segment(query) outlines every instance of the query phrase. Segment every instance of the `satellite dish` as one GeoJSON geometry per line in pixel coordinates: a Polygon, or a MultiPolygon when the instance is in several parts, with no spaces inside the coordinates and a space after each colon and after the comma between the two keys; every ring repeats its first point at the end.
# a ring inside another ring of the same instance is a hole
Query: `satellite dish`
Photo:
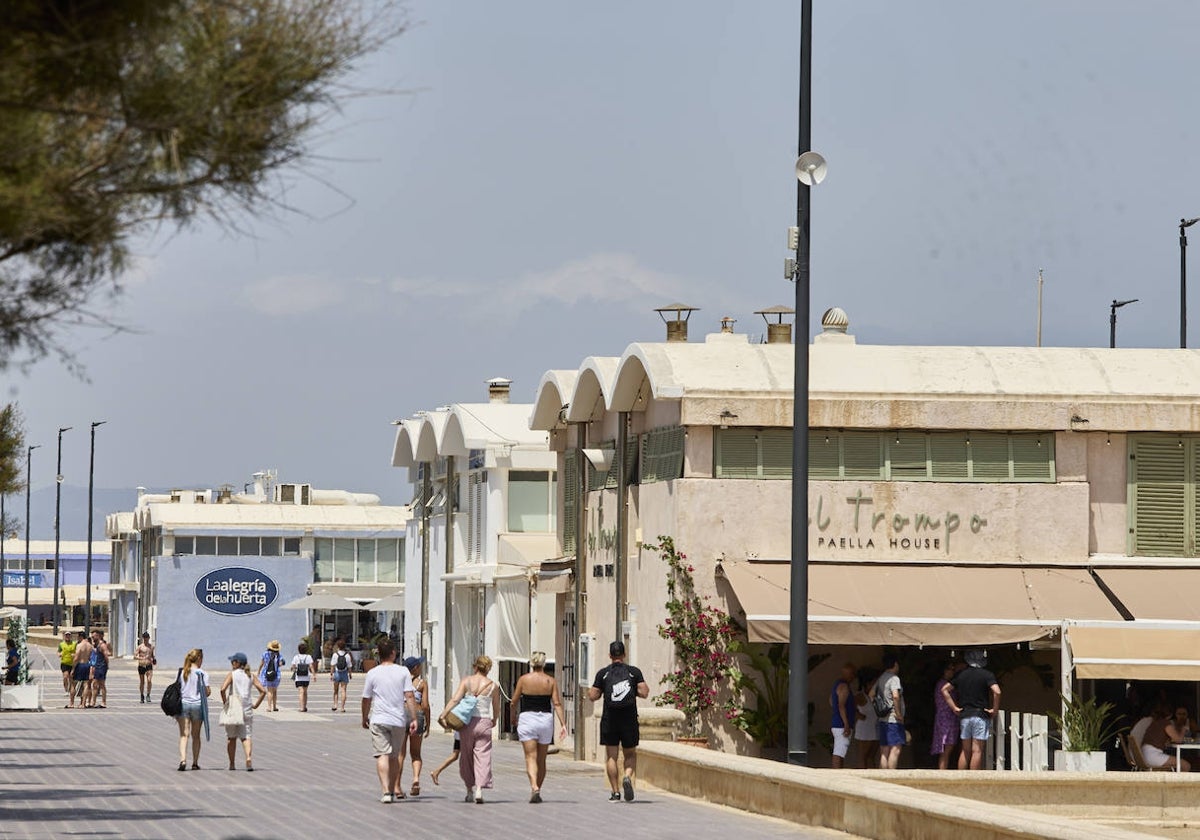
{"type": "Polygon", "coordinates": [[[820,184],[825,178],[827,171],[827,165],[823,156],[814,151],[807,151],[800,155],[795,166],[796,176],[800,182],[808,186],[814,186],[820,184]]]}

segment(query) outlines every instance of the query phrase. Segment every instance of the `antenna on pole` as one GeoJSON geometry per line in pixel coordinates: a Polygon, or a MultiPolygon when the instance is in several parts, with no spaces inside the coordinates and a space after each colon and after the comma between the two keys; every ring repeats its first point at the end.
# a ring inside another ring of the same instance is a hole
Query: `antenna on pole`
{"type": "Polygon", "coordinates": [[[1042,306],[1043,298],[1043,270],[1039,268],[1038,275],[1037,300],[1037,314],[1036,347],[1042,347],[1042,314],[1043,310],[1042,306]]]}

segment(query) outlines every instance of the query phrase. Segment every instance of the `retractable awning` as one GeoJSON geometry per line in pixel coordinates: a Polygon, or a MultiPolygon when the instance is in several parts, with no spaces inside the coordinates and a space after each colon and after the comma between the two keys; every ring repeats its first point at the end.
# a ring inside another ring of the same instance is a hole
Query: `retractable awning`
{"type": "Polygon", "coordinates": [[[1200,621],[1200,568],[1181,568],[1157,567],[1153,568],[1098,568],[1096,572],[1117,598],[1137,620],[1172,621],[1200,621]]]}
{"type": "MultiPolygon", "coordinates": [[[[1000,644],[1034,640],[1056,633],[1064,619],[1121,621],[1121,615],[1084,569],[1061,567],[922,566],[913,564],[811,564],[809,568],[809,642],[817,644],[958,646],[1000,644]]],[[[749,561],[721,565],[745,613],[750,642],[789,642],[790,610],[790,563],[749,561]]]]}
{"type": "Polygon", "coordinates": [[[1200,624],[1192,627],[1140,627],[1137,621],[1104,626],[1084,626],[1068,625],[1066,633],[1076,677],[1096,679],[1200,681],[1200,624]]]}

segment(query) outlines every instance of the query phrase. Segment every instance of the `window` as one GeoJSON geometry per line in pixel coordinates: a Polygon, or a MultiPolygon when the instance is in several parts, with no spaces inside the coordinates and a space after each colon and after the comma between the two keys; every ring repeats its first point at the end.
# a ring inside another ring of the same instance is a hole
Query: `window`
{"type": "Polygon", "coordinates": [[[396,583],[403,582],[404,559],[403,555],[404,539],[394,539],[317,538],[314,542],[314,581],[319,582],[337,582],[396,583]]]}
{"type": "Polygon", "coordinates": [[[217,536],[217,554],[225,556],[236,556],[238,553],[237,544],[238,546],[238,537],[217,536]]]}
{"type": "Polygon", "coordinates": [[[468,512],[467,535],[467,562],[479,562],[483,554],[485,507],[485,491],[487,480],[487,471],[476,471],[468,474],[468,512]]]}
{"type": "Polygon", "coordinates": [[[357,540],[357,561],[355,573],[357,581],[376,581],[376,540],[357,540]]]}
{"type": "Polygon", "coordinates": [[[190,555],[194,553],[195,549],[195,542],[193,537],[181,536],[177,536],[174,540],[174,554],[179,555],[190,555]]]}
{"type": "Polygon", "coordinates": [[[338,582],[354,582],[355,562],[356,562],[355,539],[333,539],[333,581],[338,582]]]}
{"type": "Polygon", "coordinates": [[[1129,550],[1131,554],[1146,556],[1197,556],[1197,504],[1196,483],[1200,470],[1200,438],[1158,435],[1141,435],[1130,438],[1129,501],[1130,531],[1129,550]]]}
{"type": "Polygon", "coordinates": [[[275,537],[261,537],[261,556],[279,556],[281,553],[281,538],[275,537]]]}
{"type": "Polygon", "coordinates": [[[645,484],[673,480],[682,477],[683,469],[685,433],[682,426],[672,426],[651,430],[641,436],[640,483],[645,484]]]}
{"type": "Polygon", "coordinates": [[[315,538],[314,543],[314,581],[319,582],[329,582],[333,580],[333,540],[328,538],[315,538]]]}
{"type": "MultiPolygon", "coordinates": [[[[884,431],[847,431],[814,429],[809,432],[809,477],[815,479],[969,482],[1051,482],[1055,481],[1053,434],[1046,433],[884,431]]],[[[721,478],[791,479],[792,430],[785,428],[732,428],[715,430],[714,476],[721,478]]]]}
{"type": "Polygon", "coordinates": [[[298,556],[301,551],[301,538],[297,537],[283,539],[283,554],[286,556],[298,556]]]}
{"type": "Polygon", "coordinates": [[[261,540],[257,537],[252,537],[242,536],[238,538],[238,554],[241,556],[261,556],[261,540]]]}
{"type": "Polygon", "coordinates": [[[376,543],[376,581],[382,583],[394,583],[403,582],[402,552],[404,543],[403,539],[378,539],[376,543]]]}
{"type": "Polygon", "coordinates": [[[510,470],[508,476],[508,531],[523,533],[550,533],[554,531],[556,497],[555,474],[550,471],[526,471],[510,470]]]}
{"type": "Polygon", "coordinates": [[[216,537],[208,536],[197,536],[195,539],[195,551],[196,555],[207,556],[215,556],[217,553],[217,541],[216,537]]]}

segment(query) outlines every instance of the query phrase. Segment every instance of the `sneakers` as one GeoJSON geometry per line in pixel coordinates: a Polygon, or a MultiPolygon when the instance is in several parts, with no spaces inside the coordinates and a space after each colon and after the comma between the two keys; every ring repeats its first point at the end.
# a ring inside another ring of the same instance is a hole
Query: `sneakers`
{"type": "Polygon", "coordinates": [[[630,802],[634,800],[634,791],[631,778],[625,777],[622,783],[624,798],[625,802],[630,802]]]}
{"type": "Polygon", "coordinates": [[[609,801],[614,802],[621,802],[621,794],[615,791],[610,794],[609,801]]]}
{"type": "Polygon", "coordinates": [[[380,796],[379,802],[382,804],[390,804],[394,801],[392,793],[386,793],[380,796]]]}
{"type": "Polygon", "coordinates": [[[532,804],[538,804],[543,802],[542,798],[539,791],[535,791],[531,793],[529,802],[532,804]]]}

